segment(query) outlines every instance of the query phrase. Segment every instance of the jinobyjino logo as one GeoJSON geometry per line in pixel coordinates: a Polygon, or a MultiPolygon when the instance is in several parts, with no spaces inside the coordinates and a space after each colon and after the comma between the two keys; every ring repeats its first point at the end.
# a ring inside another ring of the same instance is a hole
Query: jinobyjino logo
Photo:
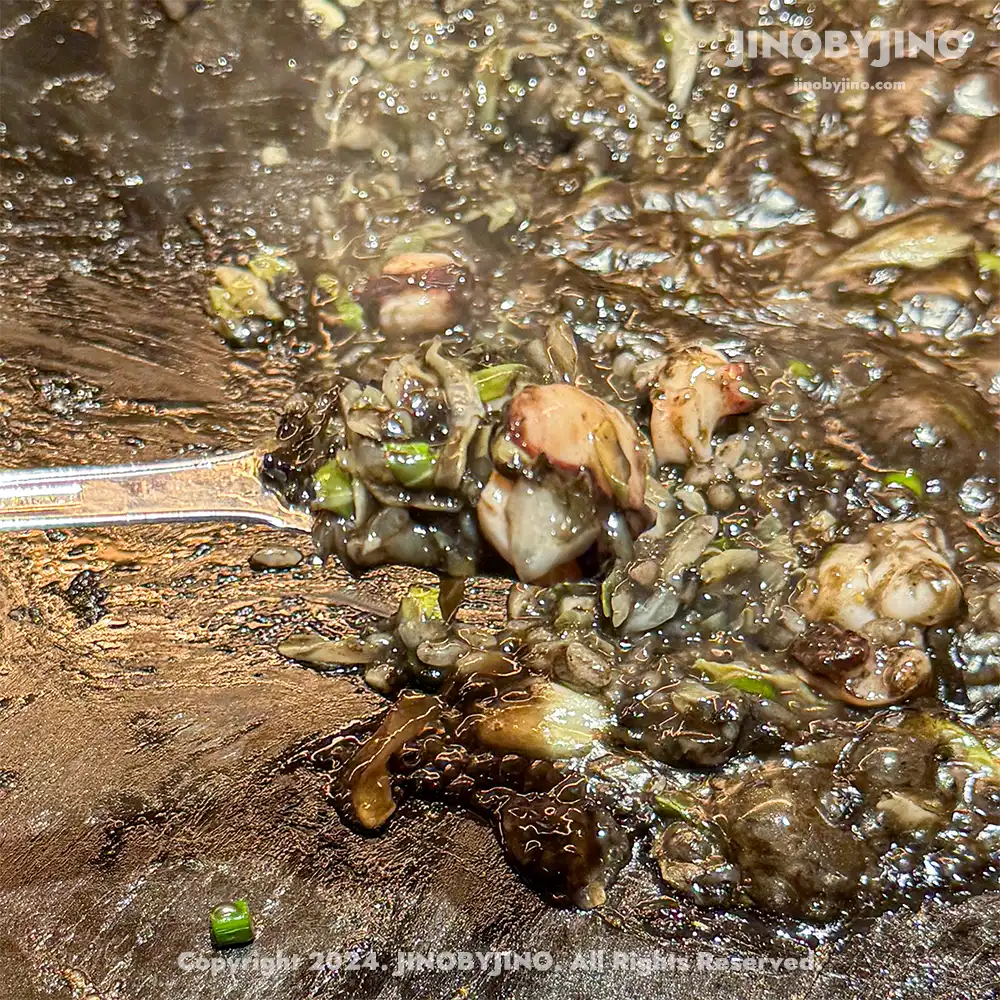
{"type": "Polygon", "coordinates": [[[732,67],[741,65],[746,58],[764,58],[793,55],[806,61],[822,54],[833,59],[847,55],[853,46],[857,46],[860,56],[874,67],[886,66],[892,59],[915,58],[921,55],[951,59],[961,56],[970,46],[974,38],[973,31],[948,30],[941,32],[928,31],[922,34],[907,30],[868,31],[864,32],[831,30],[820,32],[804,29],[772,33],[764,30],[748,31],[735,29],[725,65],[732,67]]]}

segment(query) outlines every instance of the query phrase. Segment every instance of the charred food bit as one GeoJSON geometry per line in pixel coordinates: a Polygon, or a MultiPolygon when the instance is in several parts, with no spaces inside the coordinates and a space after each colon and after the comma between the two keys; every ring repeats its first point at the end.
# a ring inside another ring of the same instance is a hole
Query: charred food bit
{"type": "Polygon", "coordinates": [[[702,906],[719,906],[731,903],[740,880],[740,869],[729,860],[721,837],[712,825],[691,819],[680,819],[667,825],[654,839],[652,850],[657,861],[661,877],[668,887],[702,906]]]}
{"type": "Polygon", "coordinates": [[[874,860],[862,839],[853,832],[849,823],[831,816],[825,802],[838,790],[828,770],[811,767],[790,768],[771,765],[739,781],[722,801],[733,854],[746,880],[746,890],[754,902],[766,911],[823,919],[858,890],[859,883],[874,860]]]}

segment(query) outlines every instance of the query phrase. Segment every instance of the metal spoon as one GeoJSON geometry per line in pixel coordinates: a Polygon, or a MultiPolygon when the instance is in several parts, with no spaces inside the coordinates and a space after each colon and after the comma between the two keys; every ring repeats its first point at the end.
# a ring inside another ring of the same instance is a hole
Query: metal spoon
{"type": "MultiPolygon", "coordinates": [[[[280,529],[310,534],[313,520],[309,511],[291,509],[263,486],[258,474],[261,453],[251,450],[185,459],[107,466],[82,466],[48,469],[0,470],[0,531],[13,531],[169,522],[227,521],[261,523],[280,529]]],[[[508,578],[480,576],[464,579],[442,578],[442,610],[449,619],[467,593],[475,594],[475,619],[484,626],[505,621],[508,578]]],[[[393,576],[402,587],[413,581],[414,569],[392,565],[379,568],[384,584],[393,576]]],[[[355,597],[347,590],[313,596],[329,602],[357,605],[355,597]]]]}
{"type": "Polygon", "coordinates": [[[258,476],[259,453],[248,451],[136,464],[0,471],[0,532],[104,525],[161,522],[229,521],[264,523],[276,528],[309,533],[313,521],[309,512],[290,509],[275,495],[264,488],[258,476]]]}

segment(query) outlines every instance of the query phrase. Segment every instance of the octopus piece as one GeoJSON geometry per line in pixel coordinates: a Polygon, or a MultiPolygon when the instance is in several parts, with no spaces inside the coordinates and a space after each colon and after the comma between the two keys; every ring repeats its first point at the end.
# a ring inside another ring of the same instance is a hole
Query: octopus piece
{"type": "Polygon", "coordinates": [[[816,623],[793,643],[789,654],[798,662],[803,679],[828,695],[851,704],[870,707],[894,704],[912,697],[926,687],[932,676],[932,666],[922,646],[919,628],[945,624],[955,616],[962,599],[962,588],[941,550],[941,541],[924,520],[871,526],[863,542],[833,545],[812,572],[798,598],[798,607],[809,621],[816,623]],[[886,635],[902,640],[908,626],[917,630],[917,639],[891,642],[886,635]]]}
{"type": "Polygon", "coordinates": [[[478,524],[483,535],[503,558],[514,568],[519,578],[526,582],[536,581],[585,552],[598,538],[601,526],[591,499],[557,481],[530,480],[522,478],[511,480],[494,471],[481,494],[477,507],[478,524]]]}
{"type": "Polygon", "coordinates": [[[543,456],[553,468],[566,472],[588,475],[595,488],[628,510],[645,511],[644,498],[647,460],[637,430],[630,420],[612,406],[572,385],[558,383],[544,386],[532,385],[520,391],[511,402],[509,413],[509,436],[532,460],[543,456]]]}
{"type": "Polygon", "coordinates": [[[384,264],[380,275],[368,281],[358,294],[373,321],[390,337],[420,337],[442,333],[460,321],[464,312],[466,287],[469,279],[468,272],[451,257],[440,253],[408,253],[391,258],[384,264]]]}
{"type": "Polygon", "coordinates": [[[877,802],[894,793],[930,793],[934,791],[937,768],[937,742],[932,733],[923,731],[924,727],[917,725],[912,733],[907,726],[891,730],[880,726],[866,733],[850,749],[844,762],[847,777],[872,803],[877,802]]]}
{"type": "Polygon", "coordinates": [[[798,599],[799,610],[811,621],[826,621],[855,632],[879,618],[895,619],[910,625],[929,626],[945,624],[954,617],[961,603],[962,587],[941,550],[942,540],[925,520],[917,520],[876,525],[869,528],[864,541],[832,545],[810,575],[798,599]]]}
{"type": "Polygon", "coordinates": [[[670,464],[706,463],[712,458],[712,435],[718,422],[726,416],[749,412],[759,404],[759,394],[751,383],[748,365],[741,363],[732,363],[716,352],[703,349],[687,350],[672,362],[661,368],[655,383],[650,390],[651,404],[650,433],[657,461],[670,464]]]}
{"type": "Polygon", "coordinates": [[[600,522],[595,499],[602,495],[647,522],[650,515],[644,503],[647,457],[636,428],[626,417],[606,403],[573,386],[561,384],[527,386],[514,397],[509,408],[507,436],[530,461],[544,459],[551,471],[512,479],[494,471],[480,497],[476,510],[480,529],[500,555],[514,567],[521,581],[536,581],[585,552],[599,538],[600,522]],[[593,489],[580,489],[580,479],[584,477],[593,489]]]}

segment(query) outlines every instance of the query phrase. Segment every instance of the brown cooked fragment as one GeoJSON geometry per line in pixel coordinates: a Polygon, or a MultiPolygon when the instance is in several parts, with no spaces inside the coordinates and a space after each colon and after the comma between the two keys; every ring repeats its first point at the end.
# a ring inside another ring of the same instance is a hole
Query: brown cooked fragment
{"type": "Polygon", "coordinates": [[[859,634],[828,623],[820,623],[795,639],[789,652],[810,674],[832,680],[841,680],[844,676],[865,663],[871,654],[871,646],[868,640],[859,634]]]}
{"type": "Polygon", "coordinates": [[[387,335],[395,337],[418,337],[441,333],[460,321],[464,311],[465,297],[469,279],[468,272],[448,255],[437,253],[408,253],[392,258],[385,263],[380,274],[366,283],[358,292],[358,297],[369,313],[370,317],[387,335]]]}
{"type": "Polygon", "coordinates": [[[862,707],[878,707],[897,703],[913,697],[925,687],[932,674],[932,667],[926,653],[918,647],[901,645],[873,647],[866,638],[856,633],[828,623],[822,623],[815,626],[794,641],[789,652],[803,667],[797,672],[802,679],[828,696],[862,707]]]}
{"type": "Polygon", "coordinates": [[[389,818],[397,807],[392,792],[392,783],[387,766],[390,756],[407,742],[415,738],[436,721],[442,705],[436,697],[407,692],[402,694],[370,739],[364,743],[346,766],[344,779],[353,816],[362,827],[369,830],[379,829],[389,818]]]}
{"type": "Polygon", "coordinates": [[[588,909],[602,905],[606,898],[606,888],[614,879],[628,856],[630,845],[627,835],[611,815],[604,810],[584,803],[564,803],[554,795],[518,795],[512,797],[501,810],[499,828],[500,839],[508,857],[518,870],[555,900],[588,909]]]}

